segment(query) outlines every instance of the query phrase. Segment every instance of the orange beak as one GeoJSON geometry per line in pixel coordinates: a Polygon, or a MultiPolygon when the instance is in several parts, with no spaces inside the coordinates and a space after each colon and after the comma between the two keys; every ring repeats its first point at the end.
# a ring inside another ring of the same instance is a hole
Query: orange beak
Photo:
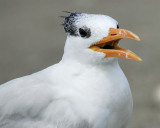
{"type": "Polygon", "coordinates": [[[136,54],[129,50],[125,49],[119,47],[118,44],[121,39],[126,38],[134,39],[140,41],[140,38],[135,34],[130,31],[123,29],[118,29],[110,28],[109,35],[93,45],[92,44],[89,48],[94,51],[99,52],[105,53],[106,54],[106,58],[109,57],[118,57],[122,58],[135,60],[138,61],[142,61],[142,59],[136,55],[136,54]]]}

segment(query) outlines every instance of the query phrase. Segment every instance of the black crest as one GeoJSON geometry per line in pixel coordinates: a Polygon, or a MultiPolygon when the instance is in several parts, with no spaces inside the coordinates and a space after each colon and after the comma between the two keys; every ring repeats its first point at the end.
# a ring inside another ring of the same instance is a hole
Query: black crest
{"type": "Polygon", "coordinates": [[[64,26],[65,32],[69,34],[70,35],[74,36],[78,36],[78,31],[76,26],[75,25],[76,20],[78,19],[81,14],[81,13],[76,12],[74,13],[66,12],[71,14],[67,17],[64,17],[65,20],[64,21],[62,25],[64,26]]]}

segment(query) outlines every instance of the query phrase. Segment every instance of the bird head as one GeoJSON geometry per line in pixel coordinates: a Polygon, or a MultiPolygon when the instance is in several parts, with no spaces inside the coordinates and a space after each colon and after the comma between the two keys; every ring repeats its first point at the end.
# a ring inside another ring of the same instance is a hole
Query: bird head
{"type": "Polygon", "coordinates": [[[86,60],[88,61],[90,60],[99,61],[101,60],[106,61],[110,61],[116,59],[117,57],[121,58],[130,59],[140,61],[142,60],[134,53],[129,50],[121,48],[118,45],[119,41],[124,38],[128,38],[138,40],[140,40],[138,36],[132,32],[124,29],[120,29],[117,21],[110,17],[105,15],[94,14],[78,13],[74,12],[76,13],[70,13],[69,16],[65,17],[65,19],[63,24],[67,37],[66,43],[64,51],[67,58],[86,60]]]}

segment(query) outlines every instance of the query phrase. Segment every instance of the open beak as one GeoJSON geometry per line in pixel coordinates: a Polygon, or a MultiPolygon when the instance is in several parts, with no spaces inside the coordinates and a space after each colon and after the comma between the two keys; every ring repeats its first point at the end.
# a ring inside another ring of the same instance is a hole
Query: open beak
{"type": "Polygon", "coordinates": [[[135,34],[130,31],[124,29],[120,29],[110,28],[108,36],[103,38],[103,39],[93,45],[92,44],[89,48],[94,51],[99,52],[105,53],[106,54],[106,58],[109,57],[118,57],[122,58],[135,60],[138,61],[142,61],[142,59],[136,55],[136,54],[129,50],[125,49],[119,47],[118,44],[121,39],[126,38],[134,39],[140,41],[140,38],[135,34]]]}

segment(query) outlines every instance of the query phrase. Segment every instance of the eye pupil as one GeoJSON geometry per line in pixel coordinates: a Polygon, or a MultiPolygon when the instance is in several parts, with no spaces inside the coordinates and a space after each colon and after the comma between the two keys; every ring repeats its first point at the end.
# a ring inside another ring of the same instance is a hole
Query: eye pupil
{"type": "Polygon", "coordinates": [[[119,29],[119,25],[117,25],[117,29],[119,29]]]}
{"type": "Polygon", "coordinates": [[[86,37],[87,36],[87,32],[81,28],[80,27],[79,32],[81,36],[82,37],[86,37]]]}

